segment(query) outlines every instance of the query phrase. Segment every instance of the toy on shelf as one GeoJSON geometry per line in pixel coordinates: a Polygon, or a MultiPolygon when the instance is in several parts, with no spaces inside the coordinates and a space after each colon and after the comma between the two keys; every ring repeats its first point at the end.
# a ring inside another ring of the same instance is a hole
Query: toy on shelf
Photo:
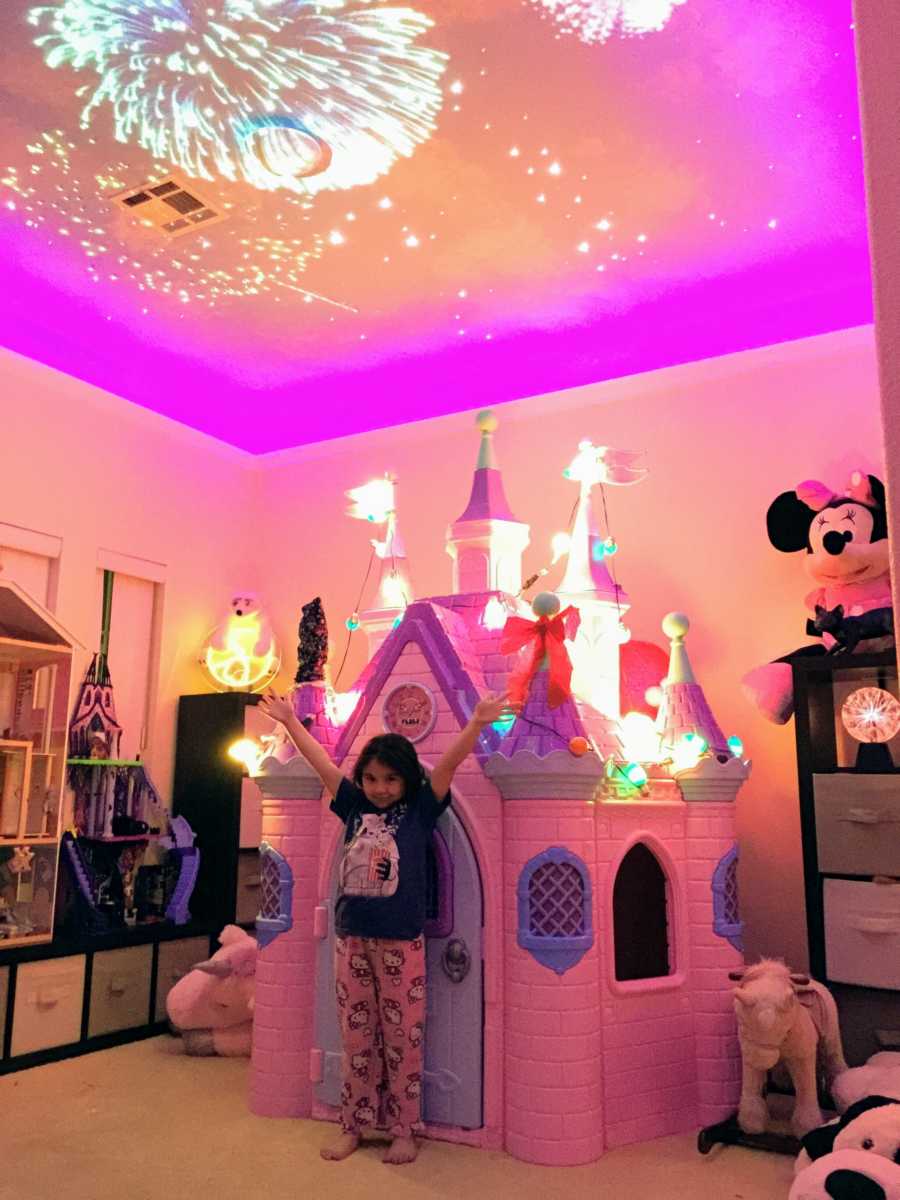
{"type": "Polygon", "coordinates": [[[169,829],[169,817],[143,762],[117,758],[123,730],[116,717],[114,695],[107,660],[113,579],[111,571],[104,573],[104,607],[100,650],[93,658],[81,686],[70,727],[66,779],[73,796],[73,822],[63,839],[63,860],[68,869],[68,887],[59,906],[58,923],[70,933],[98,934],[130,925],[167,919],[183,925],[189,918],[188,902],[197,873],[197,854],[188,822],[176,818],[169,829]],[[170,851],[164,859],[159,852],[170,851]]]}
{"type": "Polygon", "coordinates": [[[53,616],[10,581],[0,581],[0,942],[5,945],[51,940],[59,844],[72,655],[76,643],[59,625],[53,616]]]}
{"type": "Polygon", "coordinates": [[[767,1075],[779,1062],[783,1062],[790,1074],[796,1097],[790,1128],[799,1138],[823,1123],[818,1101],[818,1069],[820,1063],[826,1086],[847,1067],[843,1055],[836,1006],[828,990],[805,975],[792,974],[782,962],[764,959],[745,970],[731,972],[728,977],[739,984],[734,990],[734,1002],[743,1066],[743,1084],[737,1119],[741,1130],[749,1134],[762,1134],[770,1121],[763,1091],[767,1075]]]}
{"type": "Polygon", "coordinates": [[[804,567],[818,587],[806,597],[806,605],[815,618],[807,621],[806,634],[822,638],[821,644],[804,647],[748,673],[741,682],[745,693],[763,716],[777,724],[787,723],[794,711],[791,660],[800,655],[881,651],[893,644],[893,622],[885,493],[882,482],[860,470],[852,471],[846,490],[837,493],[818,481],[807,481],[776,497],[766,515],[769,540],[782,553],[806,552],[804,567]]]}
{"type": "Polygon", "coordinates": [[[174,1030],[181,1035],[188,1055],[237,1057],[250,1055],[257,951],[257,941],[238,926],[227,925],[219,937],[221,947],[207,961],[196,964],[169,992],[166,1002],[167,1013],[174,1030]]]}
{"type": "Polygon", "coordinates": [[[802,1148],[796,1163],[796,1171],[801,1171],[815,1161],[840,1150],[862,1150],[900,1164],[900,1101],[880,1095],[869,1095],[852,1104],[842,1116],[809,1132],[802,1138],[802,1148]]]}

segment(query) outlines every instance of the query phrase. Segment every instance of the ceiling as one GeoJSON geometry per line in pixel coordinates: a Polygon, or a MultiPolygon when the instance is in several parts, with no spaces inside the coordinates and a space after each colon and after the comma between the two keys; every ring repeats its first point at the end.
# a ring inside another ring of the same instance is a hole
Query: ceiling
{"type": "Polygon", "coordinates": [[[869,322],[871,306],[850,0],[419,0],[376,3],[352,0],[2,0],[0,21],[0,318],[7,347],[255,453],[503,401],[869,322]],[[109,197],[169,176],[173,171],[225,220],[172,239],[109,197]]]}

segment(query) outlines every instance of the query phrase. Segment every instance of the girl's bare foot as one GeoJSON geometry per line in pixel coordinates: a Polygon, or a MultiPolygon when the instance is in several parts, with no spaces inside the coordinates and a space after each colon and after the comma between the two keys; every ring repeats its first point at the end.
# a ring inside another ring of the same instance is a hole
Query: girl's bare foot
{"type": "Polygon", "coordinates": [[[382,1161],[386,1163],[398,1165],[412,1162],[417,1158],[418,1148],[413,1136],[405,1137],[399,1136],[394,1138],[392,1144],[384,1154],[382,1161]]]}
{"type": "Polygon", "coordinates": [[[359,1146],[360,1138],[358,1134],[342,1132],[325,1144],[320,1151],[321,1158],[332,1161],[339,1161],[344,1159],[354,1152],[359,1146]]]}

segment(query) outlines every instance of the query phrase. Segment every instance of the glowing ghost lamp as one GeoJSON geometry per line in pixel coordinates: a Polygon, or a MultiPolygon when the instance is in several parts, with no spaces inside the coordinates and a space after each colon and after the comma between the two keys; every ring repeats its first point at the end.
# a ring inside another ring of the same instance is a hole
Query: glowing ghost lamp
{"type": "Polygon", "coordinates": [[[222,621],[207,638],[200,662],[214,688],[219,691],[259,692],[271,683],[279,671],[281,663],[280,654],[268,618],[262,613],[257,598],[251,593],[243,593],[233,598],[230,610],[222,621]]]}

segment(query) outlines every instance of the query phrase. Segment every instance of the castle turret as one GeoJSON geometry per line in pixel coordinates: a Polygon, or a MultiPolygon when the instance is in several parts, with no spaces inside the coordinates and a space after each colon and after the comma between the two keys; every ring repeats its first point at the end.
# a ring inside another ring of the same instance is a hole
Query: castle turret
{"type": "Polygon", "coordinates": [[[378,585],[371,607],[361,614],[353,613],[351,628],[362,627],[367,637],[370,660],[402,616],[414,597],[405,547],[398,529],[395,492],[397,480],[393,475],[388,474],[346,493],[353,503],[347,515],[385,526],[384,540],[371,539],[372,550],[380,565],[378,585]]]}
{"type": "Polygon", "coordinates": [[[387,517],[384,541],[372,540],[372,546],[381,566],[377,591],[371,607],[359,615],[360,626],[366,633],[370,660],[401,618],[406,609],[414,598],[406,550],[398,528],[396,511],[391,511],[387,517]]]}
{"type": "Polygon", "coordinates": [[[453,594],[498,591],[517,596],[522,586],[521,556],[529,542],[529,526],[517,520],[511,511],[505,495],[501,476],[494,457],[492,436],[498,425],[496,417],[488,410],[477,415],[477,425],[481,433],[481,445],[468,504],[464,512],[448,529],[446,548],[453,561],[453,594]]]}
{"type": "Polygon", "coordinates": [[[593,485],[607,480],[606,455],[618,453],[582,441],[577,457],[564,474],[579,483],[580,488],[565,574],[557,591],[564,604],[575,604],[581,615],[581,625],[572,647],[573,676],[572,687],[576,695],[610,718],[617,719],[620,711],[620,647],[624,632],[620,621],[631,604],[623,588],[614,582],[606,565],[606,557],[615,549],[610,539],[604,539],[599,532],[592,502],[593,485]]]}
{"type": "Polygon", "coordinates": [[[732,801],[750,772],[750,763],[733,753],[709,706],[702,687],[695,678],[684,641],[691,623],[683,613],[670,613],[663,619],[662,629],[671,642],[669,671],[662,688],[662,699],[657,718],[657,725],[662,751],[673,756],[672,770],[686,801],[732,801]]]}

